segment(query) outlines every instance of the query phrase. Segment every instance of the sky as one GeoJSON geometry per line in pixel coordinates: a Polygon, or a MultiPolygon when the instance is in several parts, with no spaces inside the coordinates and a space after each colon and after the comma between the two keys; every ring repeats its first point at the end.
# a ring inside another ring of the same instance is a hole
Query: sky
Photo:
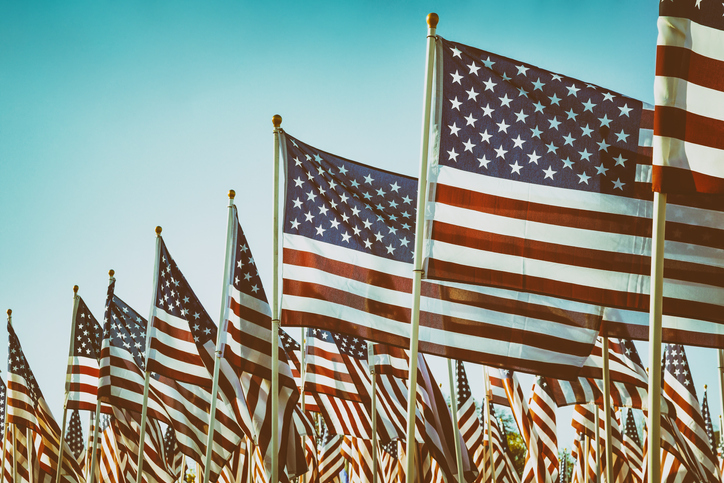
{"type": "MultiPolygon", "coordinates": [[[[594,83],[652,104],[658,2],[515,1],[265,2],[159,1],[0,2],[0,308],[13,310],[13,323],[35,375],[59,422],[61,417],[74,285],[98,320],[102,318],[109,269],[116,270],[116,293],[142,314],[147,314],[151,301],[155,227],[162,226],[165,243],[212,318],[219,319],[229,189],[235,189],[240,218],[265,286],[271,288],[272,188],[272,115],[281,114],[286,132],[320,149],[385,169],[418,176],[427,13],[435,11],[440,17],[437,33],[444,37],[594,83]]],[[[709,384],[712,415],[720,414],[715,350],[687,348],[698,395],[709,384]]],[[[570,448],[573,436],[569,411],[559,411],[559,445],[570,448]]],[[[482,397],[482,371],[473,364],[466,364],[474,396],[482,397]]],[[[437,379],[447,391],[447,364],[439,359],[433,365],[437,379]]],[[[647,343],[639,343],[642,359],[647,360],[647,343]]],[[[6,357],[6,345],[0,345],[0,358],[6,357]]]]}

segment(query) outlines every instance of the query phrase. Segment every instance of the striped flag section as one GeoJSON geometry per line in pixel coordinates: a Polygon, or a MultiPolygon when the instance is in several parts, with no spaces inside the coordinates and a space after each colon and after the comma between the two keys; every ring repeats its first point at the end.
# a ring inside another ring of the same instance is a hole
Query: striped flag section
{"type": "MultiPolygon", "coordinates": [[[[349,464],[349,483],[367,483],[373,481],[373,471],[372,440],[344,436],[341,447],[341,452],[343,456],[349,464]]],[[[377,473],[378,481],[383,481],[382,467],[378,462],[377,473]]]]}
{"type": "MultiPolygon", "coordinates": [[[[489,423],[491,432],[493,451],[493,465],[495,469],[495,483],[518,483],[520,479],[514,466],[509,454],[507,442],[507,437],[504,430],[504,426],[502,433],[497,420],[494,409],[491,402],[490,413],[491,417],[489,423]]],[[[487,481],[490,477],[489,472],[483,481],[487,481]]]]}
{"type": "MultiPolygon", "coordinates": [[[[595,446],[595,425],[599,424],[601,474],[605,473],[606,461],[606,453],[605,449],[606,441],[605,416],[603,409],[598,410],[598,419],[592,405],[575,405],[573,414],[572,425],[577,433],[587,436],[589,443],[589,456],[588,465],[589,478],[595,478],[596,470],[596,452],[600,450],[595,446]]],[[[613,413],[610,422],[611,429],[612,451],[613,460],[612,465],[614,477],[614,481],[628,481],[631,470],[624,449],[623,436],[613,413]]]]}
{"type": "Polygon", "coordinates": [[[478,480],[486,470],[486,465],[489,465],[488,449],[484,441],[484,428],[479,419],[475,402],[472,396],[464,365],[462,361],[456,361],[457,407],[457,412],[458,428],[471,458],[471,464],[479,471],[478,480]]]}
{"type": "Polygon", "coordinates": [[[654,168],[653,172],[654,190],[672,193],[724,193],[724,81],[724,5],[720,2],[710,2],[674,0],[660,3],[659,9],[655,88],[654,168]]]}
{"type": "Polygon", "coordinates": [[[73,410],[68,425],[65,438],[72,453],[81,468],[83,467],[83,461],[85,458],[85,448],[81,422],[78,410],[73,410]]]}
{"type": "Polygon", "coordinates": [[[67,409],[95,411],[97,402],[97,397],[99,370],[99,364],[103,331],[100,325],[90,311],[82,298],[78,295],[78,305],[74,322],[74,338],[71,342],[71,356],[69,357],[66,381],[66,388],[68,396],[67,409]]]}
{"type": "MultiPolygon", "coordinates": [[[[283,220],[283,278],[282,321],[284,325],[313,327],[350,334],[372,341],[409,348],[412,271],[417,180],[345,159],[319,150],[283,133],[282,148],[286,185],[283,220]]],[[[573,377],[589,353],[599,330],[602,314],[599,306],[493,288],[424,280],[422,288],[419,345],[420,351],[462,360],[498,365],[563,377],[573,377]]]]}
{"type": "Polygon", "coordinates": [[[709,412],[708,397],[707,387],[705,384],[704,389],[704,394],[702,399],[701,408],[702,417],[704,421],[705,432],[706,432],[711,450],[713,455],[717,454],[714,435],[714,431],[712,423],[710,411],[709,412]]]}
{"type": "MultiPolygon", "coordinates": [[[[644,473],[648,470],[643,465],[643,453],[638,431],[633,414],[633,410],[629,409],[625,413],[625,421],[623,433],[623,450],[629,464],[631,472],[630,477],[633,483],[643,483],[644,473]]],[[[623,417],[624,411],[623,409],[618,413],[623,417]]]]}
{"type": "MultiPolygon", "coordinates": [[[[426,269],[428,278],[472,283],[575,300],[604,307],[605,330],[612,337],[647,339],[648,300],[652,214],[651,162],[654,110],[640,102],[585,82],[553,73],[508,58],[442,39],[438,48],[442,97],[437,125],[440,148],[431,168],[433,188],[430,204],[432,223],[426,269]]],[[[671,197],[668,204],[663,297],[665,340],[705,346],[724,347],[724,261],[724,205],[717,200],[671,197]]]]}
{"type": "Polygon", "coordinates": [[[341,451],[343,440],[343,436],[330,433],[329,428],[325,427],[324,434],[318,452],[319,476],[319,483],[342,483],[341,477],[340,473],[344,470],[344,457],[341,451]]]}
{"type": "Polygon", "coordinates": [[[58,462],[60,451],[60,438],[62,430],[54,419],[26,358],[12,325],[8,322],[7,327],[9,341],[8,350],[7,418],[7,422],[21,428],[29,428],[37,435],[38,443],[33,461],[41,475],[46,475],[55,480],[58,470],[68,483],[84,481],[81,468],[66,441],[62,448],[63,453],[62,464],[58,468],[58,462]]]}
{"type": "MultiPolygon", "coordinates": [[[[280,328],[279,331],[281,345],[282,345],[289,361],[290,368],[297,387],[301,393],[304,383],[302,379],[302,348],[300,344],[290,336],[287,332],[280,328]]],[[[319,408],[313,395],[307,392],[304,397],[304,407],[306,411],[316,412],[320,412],[319,408]]]]}
{"type": "MultiPolygon", "coordinates": [[[[528,402],[530,422],[538,436],[539,449],[537,453],[547,461],[546,473],[550,476],[551,481],[556,481],[559,474],[559,465],[557,435],[556,412],[557,407],[545,378],[538,377],[533,387],[532,394],[528,402]]],[[[527,471],[531,471],[531,478],[535,473],[534,469],[539,467],[531,463],[527,464],[524,470],[523,479],[527,481],[527,471]]]]}
{"type": "MultiPolygon", "coordinates": [[[[707,481],[703,468],[696,461],[692,459],[692,455],[687,446],[687,442],[670,416],[661,414],[661,452],[660,457],[661,481],[666,483],[695,482],[703,482],[707,481]]],[[[647,468],[648,451],[648,431],[644,428],[643,460],[641,468],[647,468]]],[[[644,470],[644,482],[648,482],[648,475],[644,470]]]]}
{"type": "MultiPolygon", "coordinates": [[[[8,430],[5,444],[4,465],[4,481],[11,482],[25,483],[30,481],[29,476],[30,476],[27,457],[28,451],[28,447],[25,429],[11,425],[8,430]],[[16,480],[13,480],[13,460],[15,460],[16,480]]],[[[37,454],[35,450],[35,444],[30,446],[33,461],[37,461],[37,454]]],[[[33,481],[36,481],[39,476],[37,463],[34,467],[33,481]]],[[[37,439],[41,437],[35,432],[33,437],[37,439]]]]}

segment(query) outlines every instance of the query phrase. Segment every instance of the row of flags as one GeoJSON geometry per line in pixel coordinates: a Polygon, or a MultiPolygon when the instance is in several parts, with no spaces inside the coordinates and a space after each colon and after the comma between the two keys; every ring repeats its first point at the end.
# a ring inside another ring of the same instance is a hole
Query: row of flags
{"type": "MultiPolygon", "coordinates": [[[[711,5],[664,2],[660,9],[655,108],[608,89],[436,36],[432,158],[428,185],[419,193],[417,179],[327,153],[277,129],[281,149],[280,273],[282,325],[308,328],[304,346],[274,328],[272,311],[232,200],[230,207],[222,312],[216,324],[193,292],[157,229],[154,287],[148,320],[118,297],[112,274],[101,325],[76,294],[64,409],[95,413],[90,458],[83,457],[77,432],[66,439],[47,406],[10,322],[7,398],[9,430],[3,440],[4,472],[27,481],[174,481],[184,476],[187,457],[206,481],[239,481],[243,478],[340,478],[338,453],[350,463],[350,481],[371,481],[375,465],[382,479],[405,477],[400,455],[417,460],[417,470],[424,481],[477,481],[494,471],[496,481],[519,481],[506,448],[506,428],[496,423],[492,402],[508,404],[528,451],[521,481],[560,482],[568,477],[558,457],[555,406],[576,404],[574,426],[581,435],[574,448],[581,476],[590,471],[590,462],[604,456],[591,444],[599,427],[610,428],[612,468],[620,480],[645,476],[646,452],[635,453],[639,441],[586,405],[603,405],[603,337],[612,337],[609,352],[612,401],[618,407],[656,411],[645,404],[649,379],[631,341],[647,339],[653,214],[651,189],[669,191],[663,283],[663,341],[667,342],[661,400],[662,466],[666,481],[718,481],[721,477],[708,424],[698,403],[681,343],[724,348],[723,222],[721,120],[722,22],[711,5]],[[422,352],[489,366],[491,373],[483,420],[472,402],[462,363],[458,363],[458,414],[452,414],[422,352]],[[424,271],[419,304],[419,339],[411,334],[414,259],[423,260],[424,271]],[[525,395],[513,371],[539,374],[530,397],[525,395]],[[321,415],[325,427],[320,452],[312,410],[321,415]],[[415,396],[415,415],[407,414],[408,393],[415,396]],[[416,437],[404,443],[409,416],[416,437]],[[424,218],[417,214],[419,196],[426,198],[424,218]],[[416,237],[423,237],[423,253],[415,253],[416,237]],[[415,367],[417,384],[408,380],[415,367]]],[[[81,427],[73,412],[71,427],[81,427]]]]}

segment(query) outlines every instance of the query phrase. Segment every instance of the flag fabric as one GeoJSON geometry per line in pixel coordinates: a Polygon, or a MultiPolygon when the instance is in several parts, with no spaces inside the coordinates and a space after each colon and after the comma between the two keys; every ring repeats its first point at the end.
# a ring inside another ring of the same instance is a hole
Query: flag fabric
{"type": "Polygon", "coordinates": [[[498,369],[491,367],[483,367],[483,376],[488,378],[491,392],[491,402],[503,406],[510,407],[510,403],[506,392],[505,385],[498,369]]]}
{"type": "MultiPolygon", "coordinates": [[[[373,481],[373,453],[372,440],[352,437],[348,436],[344,436],[342,441],[341,452],[344,457],[348,462],[350,471],[349,480],[350,483],[367,483],[373,481]]],[[[382,467],[378,455],[377,477],[379,481],[383,481],[382,467]]]]}
{"type": "Polygon", "coordinates": [[[76,409],[92,411],[96,410],[99,370],[99,365],[103,330],[79,295],[73,332],[74,338],[71,342],[71,354],[69,358],[66,382],[66,389],[68,396],[67,409],[76,409]]]}
{"type": "MultiPolygon", "coordinates": [[[[162,238],[159,238],[160,245],[152,321],[149,340],[148,370],[160,376],[154,382],[169,417],[169,424],[173,426],[180,451],[200,463],[203,472],[206,453],[215,355],[217,328],[175,262],[162,238]]],[[[211,480],[216,479],[239,445],[244,434],[253,435],[251,418],[247,409],[234,410],[231,405],[237,401],[237,393],[222,390],[229,385],[219,385],[220,389],[216,407],[210,475],[211,480]]]]}
{"type": "Polygon", "coordinates": [[[104,414],[100,416],[99,429],[99,439],[98,460],[96,474],[97,481],[102,481],[112,483],[122,483],[123,474],[122,463],[125,464],[121,459],[121,455],[118,448],[114,428],[111,422],[111,416],[104,414]]]}
{"type": "Polygon", "coordinates": [[[488,460],[487,446],[484,443],[484,428],[479,419],[475,402],[472,396],[470,387],[463,362],[461,361],[456,361],[457,407],[457,422],[460,433],[471,458],[471,464],[476,467],[479,473],[478,480],[485,471],[488,460]]]}
{"type": "Polygon", "coordinates": [[[719,2],[688,2],[677,1],[660,3],[659,10],[655,82],[654,86],[655,110],[653,181],[655,190],[672,193],[724,193],[724,95],[724,85],[721,80],[724,76],[724,6],[719,2]]]}
{"type": "Polygon", "coordinates": [[[82,464],[85,448],[82,427],[78,410],[73,410],[71,416],[66,433],[65,440],[66,440],[73,455],[82,468],[83,462],[82,464]]]}
{"type": "Polygon", "coordinates": [[[701,405],[702,416],[705,425],[705,429],[712,452],[712,454],[717,455],[714,435],[714,431],[712,423],[711,416],[709,409],[707,393],[707,386],[705,386],[704,393],[701,405]]]}
{"type": "Polygon", "coordinates": [[[319,475],[319,483],[341,483],[340,474],[344,469],[344,458],[341,452],[341,447],[343,440],[343,436],[337,435],[330,433],[329,428],[325,427],[324,433],[318,453],[319,475]]]}
{"type": "MultiPolygon", "coordinates": [[[[606,454],[605,447],[606,443],[605,412],[599,408],[597,417],[594,405],[576,405],[573,412],[572,425],[577,433],[583,434],[588,437],[589,445],[588,452],[589,456],[587,468],[591,479],[595,477],[596,452],[600,451],[601,472],[605,474],[606,460],[606,454]],[[596,447],[595,429],[597,423],[599,427],[600,449],[596,447]]],[[[630,471],[630,467],[623,448],[623,436],[614,415],[612,413],[610,423],[611,431],[612,465],[614,481],[621,482],[628,481],[630,471]]]]}
{"type": "MultiPolygon", "coordinates": [[[[38,441],[37,454],[33,458],[33,465],[37,467],[40,474],[55,478],[57,470],[61,472],[69,483],[83,481],[82,471],[79,465],[66,442],[62,446],[63,456],[62,463],[58,469],[59,454],[61,450],[60,443],[60,436],[62,430],[54,419],[26,358],[12,325],[8,322],[7,327],[9,340],[8,355],[7,416],[7,422],[23,429],[30,428],[38,441]]],[[[32,442],[28,442],[31,446],[37,446],[32,442]]]]}
{"type": "MultiPolygon", "coordinates": [[[[652,213],[651,156],[653,110],[635,99],[574,79],[438,37],[439,113],[434,131],[439,147],[431,166],[432,193],[429,206],[432,222],[425,270],[428,278],[491,286],[575,300],[604,307],[605,330],[609,336],[648,340],[648,302],[652,213]]],[[[724,204],[715,201],[680,197],[668,199],[663,298],[664,341],[719,347],[724,345],[724,265],[720,256],[724,243],[724,204]]]]}
{"type": "MultiPolygon", "coordinates": [[[[552,481],[556,481],[559,474],[558,445],[557,436],[556,411],[557,407],[552,395],[550,387],[545,378],[538,377],[533,387],[531,396],[528,402],[530,422],[538,436],[539,452],[538,450],[539,458],[542,457],[547,461],[547,467],[546,471],[552,481]]],[[[534,473],[533,469],[535,465],[531,464],[527,464],[526,469],[530,468],[531,472],[534,473]]],[[[524,469],[524,479],[526,472],[524,469]]]]}
{"type": "Polygon", "coordinates": [[[399,458],[398,444],[399,446],[401,440],[393,440],[386,444],[381,446],[380,459],[381,470],[383,477],[381,481],[388,483],[402,483],[404,476],[404,470],[402,467],[402,463],[399,458]]]}
{"type": "MultiPolygon", "coordinates": [[[[691,452],[687,447],[687,443],[670,415],[661,415],[661,451],[660,457],[661,481],[667,483],[690,482],[702,482],[707,481],[703,468],[693,458],[691,452]]],[[[643,460],[642,468],[646,469],[648,464],[648,431],[644,428],[643,460]]],[[[644,482],[648,482],[648,473],[644,471],[644,482]]]]}
{"type": "MultiPolygon", "coordinates": [[[[301,393],[304,383],[302,379],[302,349],[301,345],[280,327],[279,332],[280,340],[289,361],[291,371],[298,389],[301,393]]],[[[320,412],[319,408],[313,394],[309,393],[305,393],[304,398],[304,403],[305,411],[320,412]]]]}
{"type": "Polygon", "coordinates": [[[271,477],[271,458],[274,451],[270,446],[272,418],[279,418],[279,436],[277,440],[280,445],[279,474],[283,473],[282,466],[287,465],[287,474],[294,477],[297,471],[287,459],[286,450],[295,443],[294,451],[290,451],[289,458],[293,459],[292,454],[304,455],[299,438],[288,441],[292,426],[294,409],[299,399],[299,394],[280,334],[273,334],[280,339],[278,350],[279,362],[279,414],[271,414],[271,346],[272,334],[271,311],[250,247],[239,223],[237,210],[234,205],[234,225],[228,285],[228,294],[225,307],[226,342],[223,348],[224,373],[228,374],[227,379],[231,381],[235,373],[242,385],[234,390],[242,392],[236,399],[241,403],[243,395],[252,417],[254,434],[258,435],[257,442],[265,463],[267,477],[271,477]]]}
{"type": "Polygon", "coordinates": [[[585,435],[582,433],[576,433],[571,454],[572,457],[575,461],[571,477],[571,483],[582,483],[585,481],[586,461],[586,449],[588,446],[585,435]]]}
{"type": "Polygon", "coordinates": [[[520,479],[510,457],[505,427],[502,423],[499,426],[495,413],[492,402],[490,404],[490,420],[489,420],[493,450],[493,465],[495,469],[495,479],[496,483],[518,483],[520,479]]]}
{"type": "MultiPolygon", "coordinates": [[[[34,444],[28,445],[26,437],[27,433],[25,429],[12,425],[7,433],[7,437],[5,447],[4,470],[4,481],[23,483],[30,482],[29,478],[30,474],[28,466],[27,454],[29,448],[33,453],[32,455],[33,461],[37,461],[37,455],[34,444]],[[15,459],[16,479],[13,479],[13,461],[15,459]]],[[[33,480],[36,481],[39,476],[38,465],[34,464],[33,480]]]]}
{"type": "Polygon", "coordinates": [[[166,466],[172,477],[176,479],[180,478],[183,465],[184,456],[179,450],[174,430],[171,426],[167,426],[164,436],[163,444],[164,448],[164,454],[166,466]]]}
{"type": "Polygon", "coordinates": [[[662,387],[663,391],[676,408],[676,418],[675,423],[686,442],[685,447],[688,451],[690,459],[699,465],[706,482],[720,481],[718,462],[710,444],[701,410],[699,405],[684,348],[682,345],[667,344],[664,354],[664,361],[662,365],[662,387]]]}
{"type": "MultiPolygon", "coordinates": [[[[639,436],[632,410],[628,409],[624,426],[623,435],[623,450],[629,464],[631,471],[630,476],[634,483],[643,483],[644,473],[648,470],[643,465],[643,454],[639,436]]],[[[621,415],[625,414],[623,408],[620,413],[621,415]]]]}
{"type": "MultiPolygon", "coordinates": [[[[350,334],[372,341],[409,348],[413,250],[418,180],[355,162],[324,152],[282,133],[282,150],[286,183],[283,222],[283,276],[282,324],[313,327],[350,334]]],[[[419,351],[452,358],[549,374],[575,374],[592,347],[600,326],[601,307],[486,287],[424,281],[422,285],[419,340],[419,351]]]]}

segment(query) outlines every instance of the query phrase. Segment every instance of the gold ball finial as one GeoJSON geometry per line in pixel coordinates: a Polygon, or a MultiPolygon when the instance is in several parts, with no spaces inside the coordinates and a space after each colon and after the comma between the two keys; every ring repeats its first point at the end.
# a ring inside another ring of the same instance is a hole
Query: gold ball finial
{"type": "Polygon", "coordinates": [[[436,28],[439,21],[439,15],[433,12],[427,15],[427,23],[430,28],[434,29],[436,28]]]}
{"type": "Polygon", "coordinates": [[[10,316],[12,315],[12,309],[8,309],[7,311],[7,315],[10,316]]]}
{"type": "Polygon", "coordinates": [[[73,290],[74,294],[77,294],[78,290],[79,290],[79,286],[78,285],[74,285],[73,290]]]}
{"type": "Polygon", "coordinates": [[[706,383],[704,386],[704,391],[707,391],[707,387],[708,387],[706,383]]]}
{"type": "Polygon", "coordinates": [[[110,269],[108,273],[109,273],[109,277],[113,277],[115,275],[115,271],[112,269],[110,269]]]}
{"type": "Polygon", "coordinates": [[[155,229],[155,232],[157,236],[160,236],[162,231],[162,227],[161,226],[157,226],[155,229]]]}
{"type": "Polygon", "coordinates": [[[229,190],[228,195],[229,198],[233,200],[235,197],[235,192],[232,188],[232,190],[229,190]]]}
{"type": "Polygon", "coordinates": [[[277,128],[279,128],[282,122],[282,118],[280,115],[276,114],[275,114],[272,119],[274,127],[277,128]]]}

